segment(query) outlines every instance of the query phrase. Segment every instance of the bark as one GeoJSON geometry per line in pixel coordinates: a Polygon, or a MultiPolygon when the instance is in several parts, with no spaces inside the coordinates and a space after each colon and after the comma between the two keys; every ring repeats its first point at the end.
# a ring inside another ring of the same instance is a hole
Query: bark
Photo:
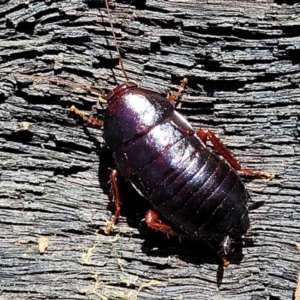
{"type": "Polygon", "coordinates": [[[129,78],[140,85],[166,94],[169,90],[176,91],[181,79],[187,77],[189,82],[177,108],[197,128],[209,128],[217,134],[245,167],[274,173],[277,177],[270,183],[263,179],[245,180],[252,202],[265,201],[264,205],[250,213],[251,229],[246,237],[234,243],[234,248],[228,258],[231,264],[223,269],[215,255],[204,243],[179,240],[139,229],[139,223],[147,206],[128,188],[123,195],[125,210],[112,236],[104,235],[105,219],[110,219],[111,213],[107,208],[109,201],[109,167],[113,166],[112,158],[102,139],[100,130],[86,127],[67,112],[72,104],[89,113],[98,101],[97,96],[78,89],[20,77],[12,73],[18,72],[71,81],[100,88],[106,92],[125,80],[120,69],[104,3],[100,1],[12,1],[3,1],[0,10],[1,37],[0,48],[0,153],[1,167],[0,200],[1,243],[0,254],[0,281],[1,299],[247,299],[292,299],[295,293],[299,263],[300,178],[299,109],[300,5],[295,2],[243,1],[153,1],[109,1],[116,34],[129,78]]]}

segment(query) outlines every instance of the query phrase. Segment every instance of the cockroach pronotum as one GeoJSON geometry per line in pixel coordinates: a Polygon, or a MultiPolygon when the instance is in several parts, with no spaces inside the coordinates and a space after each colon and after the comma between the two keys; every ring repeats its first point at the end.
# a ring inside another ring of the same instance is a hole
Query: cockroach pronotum
{"type": "MultiPolygon", "coordinates": [[[[128,79],[118,47],[109,10],[108,0],[105,1],[114,40],[119,57],[120,66],[124,74],[126,81],[109,92],[107,99],[108,105],[106,109],[103,122],[98,120],[87,117],[72,105],[71,110],[84,119],[87,123],[104,128],[103,138],[112,152],[117,168],[111,172],[110,180],[112,187],[113,198],[116,209],[113,217],[105,232],[110,233],[120,214],[121,208],[121,200],[117,177],[122,176],[131,183],[138,193],[148,201],[151,207],[147,213],[144,220],[149,227],[166,234],[183,236],[193,239],[222,241],[221,246],[223,254],[229,254],[231,237],[244,235],[249,228],[248,211],[255,206],[248,205],[249,195],[237,172],[248,176],[265,177],[270,180],[275,176],[265,172],[258,172],[243,168],[230,152],[210,130],[200,129],[196,132],[186,119],[176,111],[171,103],[180,97],[188,80],[183,79],[178,92],[166,99],[157,92],[140,88],[128,79]],[[208,138],[222,158],[205,146],[208,138]]],[[[227,264],[224,258],[223,263],[227,264]]]]}

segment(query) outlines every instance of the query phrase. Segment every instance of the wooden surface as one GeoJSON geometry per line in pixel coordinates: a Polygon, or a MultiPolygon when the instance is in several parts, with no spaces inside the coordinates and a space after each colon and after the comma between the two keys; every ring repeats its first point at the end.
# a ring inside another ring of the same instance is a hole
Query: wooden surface
{"type": "Polygon", "coordinates": [[[139,221],[142,217],[145,204],[128,190],[123,195],[126,214],[122,216],[113,236],[104,236],[105,221],[111,214],[107,207],[109,201],[108,168],[114,165],[101,137],[101,131],[86,127],[68,113],[71,104],[90,113],[98,98],[81,90],[12,76],[12,72],[40,75],[50,78],[68,79],[81,84],[90,84],[107,91],[125,80],[120,70],[104,5],[102,1],[27,1],[11,0],[0,2],[0,151],[1,170],[0,185],[0,299],[252,299],[294,299],[299,266],[300,174],[300,127],[299,123],[300,101],[300,4],[281,1],[274,3],[247,1],[152,1],[110,1],[115,29],[129,77],[142,86],[152,88],[164,94],[169,90],[175,91],[183,77],[189,78],[189,84],[177,108],[197,128],[201,127],[213,130],[234,153],[245,167],[272,172],[277,176],[271,183],[262,179],[244,180],[253,201],[266,201],[265,205],[250,213],[251,230],[244,239],[236,242],[228,259],[232,262],[225,270],[204,243],[171,239],[139,229],[139,221]],[[43,251],[41,237],[45,237],[49,247],[43,251]]]}

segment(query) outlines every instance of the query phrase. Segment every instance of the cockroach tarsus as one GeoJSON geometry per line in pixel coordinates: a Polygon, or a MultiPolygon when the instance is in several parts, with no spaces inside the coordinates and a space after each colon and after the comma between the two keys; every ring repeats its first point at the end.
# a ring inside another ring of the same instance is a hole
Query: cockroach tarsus
{"type": "MultiPolygon", "coordinates": [[[[185,118],[175,111],[172,103],[180,97],[187,83],[187,78],[182,79],[178,92],[165,98],[158,93],[150,90],[140,88],[134,83],[130,82],[123,64],[115,34],[107,0],[105,0],[107,10],[115,44],[119,57],[119,63],[124,75],[126,82],[111,90],[107,96],[107,106],[103,120],[94,119],[86,116],[74,106],[69,109],[89,124],[104,129],[103,138],[112,152],[117,168],[111,171],[110,179],[115,210],[114,215],[104,231],[107,235],[112,231],[120,216],[122,203],[117,177],[122,176],[131,183],[138,193],[148,200],[151,208],[146,215],[144,221],[150,228],[168,235],[184,236],[192,239],[221,241],[221,247],[224,255],[228,254],[230,250],[231,237],[244,235],[250,227],[248,215],[248,211],[255,208],[248,205],[249,195],[238,174],[255,177],[264,177],[271,181],[275,176],[266,172],[252,171],[243,167],[212,131],[201,129],[195,131],[185,118]],[[216,150],[224,159],[212,152],[206,145],[207,139],[211,142],[216,150]]],[[[101,90],[84,87],[85,90],[103,95],[101,90]]],[[[228,261],[222,257],[223,264],[227,265],[228,261]]],[[[57,84],[65,84],[61,80],[57,84]]]]}

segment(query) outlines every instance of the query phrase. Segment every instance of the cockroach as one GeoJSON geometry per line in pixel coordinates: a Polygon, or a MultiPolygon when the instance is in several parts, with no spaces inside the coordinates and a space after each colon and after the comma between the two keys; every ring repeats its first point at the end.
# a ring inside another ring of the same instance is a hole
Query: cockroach
{"type": "Polygon", "coordinates": [[[184,236],[189,238],[209,241],[214,240],[220,241],[223,254],[228,254],[232,237],[244,235],[250,227],[249,222],[248,212],[252,207],[248,205],[249,195],[238,173],[255,177],[265,177],[270,180],[274,178],[272,174],[245,169],[241,165],[221,142],[212,131],[201,129],[195,131],[186,119],[175,110],[172,103],[180,97],[188,80],[184,78],[177,93],[166,98],[154,91],[140,88],[134,83],[129,81],[120,53],[114,30],[107,0],[105,2],[111,28],[119,58],[119,63],[125,77],[126,81],[109,92],[107,99],[107,106],[103,121],[87,117],[75,107],[71,106],[71,111],[82,117],[89,124],[103,128],[103,137],[107,145],[111,150],[116,166],[110,176],[115,212],[110,223],[104,233],[110,233],[119,218],[122,204],[118,183],[118,177],[122,176],[129,181],[138,193],[148,201],[151,208],[147,213],[144,220],[149,227],[166,234],[184,236]],[[210,150],[206,145],[208,138],[220,155],[219,156],[210,150]]]}

